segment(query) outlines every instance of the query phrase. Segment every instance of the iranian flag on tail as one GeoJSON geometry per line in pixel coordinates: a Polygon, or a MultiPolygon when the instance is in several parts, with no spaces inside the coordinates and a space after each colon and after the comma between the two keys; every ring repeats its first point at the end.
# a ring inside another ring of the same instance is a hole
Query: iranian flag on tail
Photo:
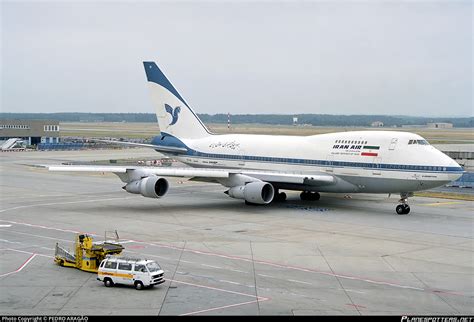
{"type": "Polygon", "coordinates": [[[378,156],[378,151],[380,147],[381,146],[372,146],[366,145],[368,146],[363,146],[361,154],[361,156],[378,156]]]}

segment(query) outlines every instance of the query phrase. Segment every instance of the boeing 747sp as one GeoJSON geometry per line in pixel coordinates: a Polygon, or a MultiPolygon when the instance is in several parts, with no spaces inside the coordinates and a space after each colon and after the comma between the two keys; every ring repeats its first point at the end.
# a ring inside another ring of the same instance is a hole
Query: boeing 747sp
{"type": "Polygon", "coordinates": [[[453,160],[432,146],[422,137],[413,133],[390,131],[359,131],[334,133],[302,137],[296,136],[234,134],[214,134],[209,131],[193,110],[154,62],[143,62],[161,133],[149,144],[140,144],[120,142],[113,143],[147,146],[191,166],[187,168],[155,168],[135,166],[47,166],[52,171],[75,171],[114,172],[125,184],[123,190],[150,198],[162,198],[170,188],[166,177],[186,177],[195,181],[214,182],[229,188],[224,192],[230,197],[244,200],[248,204],[268,204],[274,201],[284,201],[287,195],[281,190],[292,190],[301,191],[301,200],[319,200],[320,192],[339,193],[400,193],[401,199],[395,210],[399,214],[407,214],[411,211],[407,201],[414,192],[439,187],[462,176],[463,169],[453,160]]]}

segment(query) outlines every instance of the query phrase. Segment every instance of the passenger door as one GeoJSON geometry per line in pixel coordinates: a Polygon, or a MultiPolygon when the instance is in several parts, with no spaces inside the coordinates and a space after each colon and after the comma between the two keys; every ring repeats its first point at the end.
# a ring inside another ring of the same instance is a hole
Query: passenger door
{"type": "Polygon", "coordinates": [[[395,150],[397,142],[398,142],[398,138],[392,138],[391,141],[389,148],[389,150],[395,150]]]}
{"type": "Polygon", "coordinates": [[[382,158],[380,157],[374,157],[374,162],[373,160],[374,165],[373,170],[373,175],[381,175],[381,168],[382,158]]]}
{"type": "Polygon", "coordinates": [[[326,171],[326,172],[331,173],[335,172],[334,171],[334,155],[330,154],[326,157],[327,164],[326,171]]]}

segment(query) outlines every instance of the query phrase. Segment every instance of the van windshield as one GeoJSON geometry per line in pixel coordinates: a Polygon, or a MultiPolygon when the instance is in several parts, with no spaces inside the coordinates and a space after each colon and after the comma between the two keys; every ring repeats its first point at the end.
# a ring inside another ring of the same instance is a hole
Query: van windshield
{"type": "Polygon", "coordinates": [[[155,262],[151,262],[146,264],[147,267],[150,272],[155,272],[160,270],[161,269],[159,265],[157,265],[159,264],[155,262]]]}

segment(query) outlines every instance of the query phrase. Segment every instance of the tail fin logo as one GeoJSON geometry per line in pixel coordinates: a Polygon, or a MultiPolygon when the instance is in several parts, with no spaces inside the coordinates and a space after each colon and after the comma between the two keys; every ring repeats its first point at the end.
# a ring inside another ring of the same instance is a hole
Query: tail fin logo
{"type": "Polygon", "coordinates": [[[166,104],[165,103],[165,108],[166,112],[170,114],[172,118],[172,120],[169,126],[176,124],[176,123],[178,120],[178,116],[181,110],[180,106],[178,106],[173,109],[170,105],[166,104]]]}

